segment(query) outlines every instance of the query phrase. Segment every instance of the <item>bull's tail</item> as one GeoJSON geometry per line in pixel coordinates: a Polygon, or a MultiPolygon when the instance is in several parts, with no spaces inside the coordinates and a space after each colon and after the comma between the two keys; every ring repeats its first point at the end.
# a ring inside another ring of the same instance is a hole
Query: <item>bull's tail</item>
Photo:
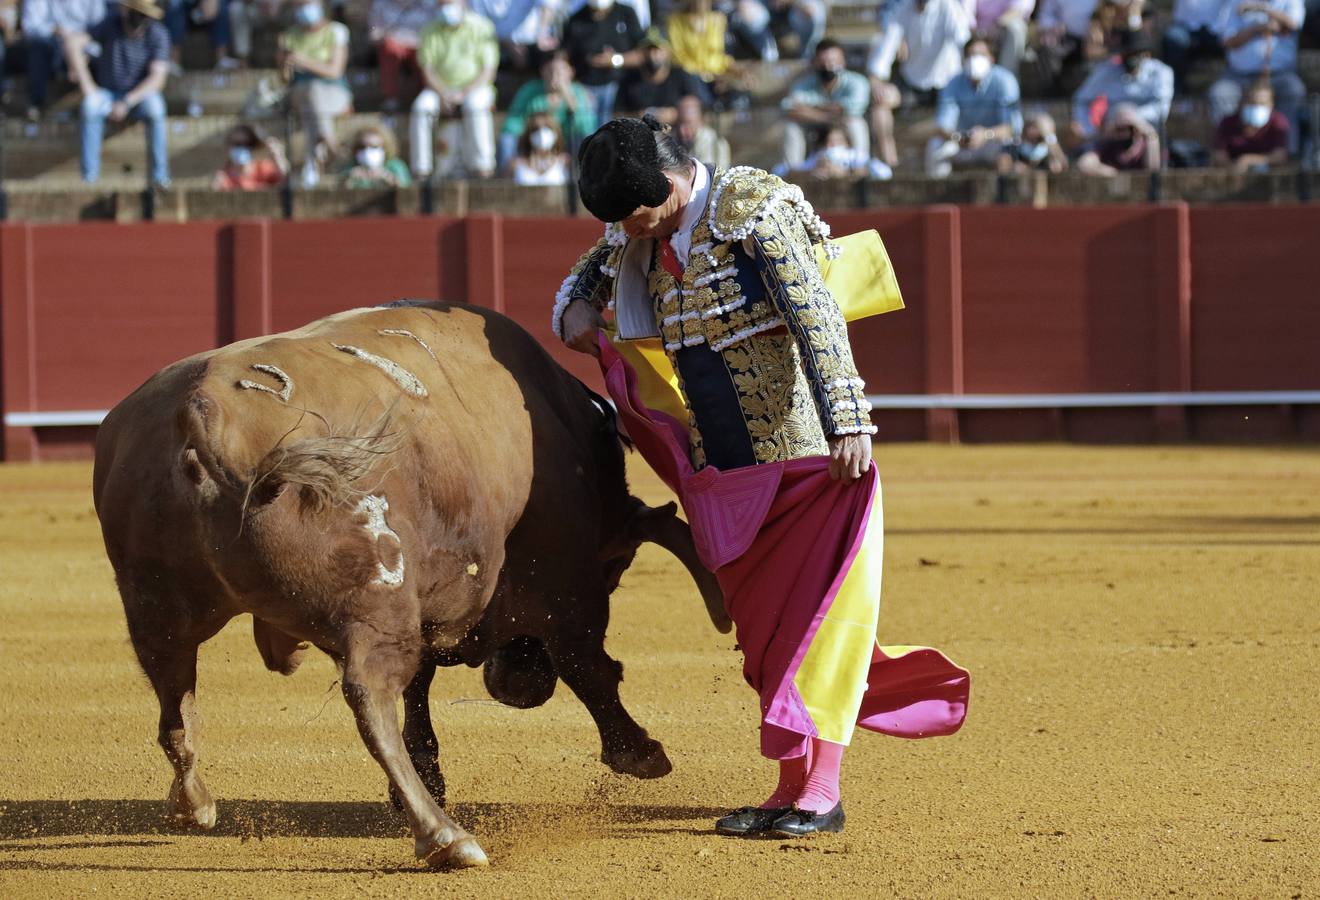
{"type": "Polygon", "coordinates": [[[287,486],[300,487],[302,502],[315,510],[349,504],[366,492],[358,484],[377,469],[380,462],[402,446],[405,436],[393,427],[393,404],[371,422],[361,416],[347,428],[335,428],[322,417],[306,409],[303,415],[321,421],[325,433],[288,440],[302,424],[302,419],[289,428],[248,471],[239,471],[223,457],[213,404],[203,392],[197,392],[186,405],[182,414],[186,436],[185,459],[196,464],[223,492],[240,501],[244,512],[251,506],[268,504],[287,486]]]}

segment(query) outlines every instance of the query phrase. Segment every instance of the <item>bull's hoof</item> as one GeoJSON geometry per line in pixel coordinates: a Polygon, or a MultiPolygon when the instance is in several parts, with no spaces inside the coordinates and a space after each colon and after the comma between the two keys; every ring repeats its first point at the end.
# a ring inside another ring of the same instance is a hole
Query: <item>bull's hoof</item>
{"type": "Polygon", "coordinates": [[[473,836],[466,835],[442,847],[435,847],[419,855],[431,869],[446,870],[485,867],[489,865],[489,860],[473,836]]]}
{"type": "Polygon", "coordinates": [[[607,751],[602,752],[601,760],[615,772],[643,779],[652,779],[667,776],[672,770],[672,765],[660,743],[649,739],[637,748],[625,750],[607,751]]]}
{"type": "Polygon", "coordinates": [[[204,784],[199,777],[194,776],[184,779],[175,779],[165,803],[166,821],[170,827],[179,830],[211,830],[215,825],[217,816],[216,805],[204,784]]]}

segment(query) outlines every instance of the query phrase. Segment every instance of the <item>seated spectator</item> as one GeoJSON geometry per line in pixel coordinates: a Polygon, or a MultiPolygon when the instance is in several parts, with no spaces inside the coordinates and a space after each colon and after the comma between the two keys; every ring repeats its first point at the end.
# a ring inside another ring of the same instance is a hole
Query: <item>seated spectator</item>
{"type": "Polygon", "coordinates": [[[1263,171],[1287,163],[1290,125],[1286,117],[1274,107],[1272,90],[1267,82],[1259,82],[1245,93],[1238,111],[1222,119],[1216,131],[1213,160],[1217,166],[1231,166],[1236,172],[1263,171]]]}
{"type": "Polygon", "coordinates": [[[236,68],[240,63],[228,54],[231,41],[230,30],[229,0],[168,0],[164,22],[172,40],[172,58],[178,72],[178,65],[184,40],[190,24],[206,29],[215,53],[216,67],[221,70],[236,68]]]}
{"type": "Polygon", "coordinates": [[[971,21],[964,0],[902,0],[873,38],[867,65],[871,86],[871,125],[879,158],[891,166],[897,165],[898,155],[894,135],[893,111],[903,103],[903,91],[892,73],[901,48],[906,47],[906,57],[901,69],[902,85],[918,94],[918,100],[931,100],[961,68],[961,49],[971,35],[971,21]]]}
{"type": "Polygon", "coordinates": [[[229,0],[228,13],[231,47],[231,52],[240,65],[248,65],[252,50],[252,36],[255,29],[272,26],[279,21],[283,0],[229,0]]]}
{"type": "Polygon", "coordinates": [[[570,160],[561,134],[553,117],[545,112],[529,116],[526,129],[518,141],[518,152],[511,164],[511,174],[516,184],[526,186],[560,186],[568,184],[570,177],[570,160]]]}
{"type": "Polygon", "coordinates": [[[1156,130],[1136,107],[1128,104],[1121,104],[1111,109],[1096,140],[1086,147],[1076,164],[1079,172],[1097,177],[1111,177],[1123,171],[1156,171],[1160,166],[1161,153],[1159,136],[1156,130]]]}
{"type": "Polygon", "coordinates": [[[87,33],[106,18],[107,8],[106,0],[23,0],[19,21],[24,43],[28,96],[27,119],[36,122],[46,109],[50,79],[58,67],[62,68],[64,60],[63,46],[66,38],[72,34],[87,33]]]}
{"type": "Polygon", "coordinates": [[[852,147],[846,130],[836,124],[823,129],[814,153],[804,160],[803,164],[792,171],[821,180],[868,178],[887,180],[892,177],[892,170],[887,165],[852,147]]]}
{"type": "Polygon", "coordinates": [[[975,7],[974,25],[978,34],[996,42],[998,46],[997,64],[1014,76],[1018,76],[1020,61],[1025,51],[1028,31],[1028,25],[1035,6],[1035,0],[973,0],[975,7]]]}
{"type": "Polygon", "coordinates": [[[1186,89],[1185,78],[1192,61],[1198,57],[1217,55],[1223,50],[1216,30],[1224,4],[1222,0],[1177,0],[1173,10],[1173,17],[1162,37],[1162,57],[1174,73],[1176,90],[1181,93],[1186,89]]]}
{"type": "MultiPolygon", "coordinates": [[[[652,24],[652,13],[650,0],[615,0],[616,4],[630,8],[636,15],[643,30],[650,28],[652,24]]],[[[569,0],[561,5],[561,15],[566,18],[570,17],[588,5],[589,0],[569,0]]],[[[664,0],[660,0],[660,4],[663,5],[664,0]]]]}
{"type": "Polygon", "coordinates": [[[792,58],[807,59],[814,54],[816,46],[824,35],[827,17],[827,0],[767,0],[767,6],[770,16],[770,30],[779,41],[781,57],[783,53],[784,37],[793,36],[793,53],[789,54],[792,58]]]}
{"type": "Polygon", "coordinates": [[[353,189],[386,188],[405,188],[411,186],[412,181],[407,164],[398,156],[396,143],[392,133],[382,125],[371,125],[360,129],[355,133],[350,144],[351,162],[339,173],[342,187],[353,189]]]}
{"type": "Polygon", "coordinates": [[[597,121],[604,122],[612,118],[618,87],[627,70],[636,69],[641,61],[642,53],[638,46],[645,34],[634,11],[612,0],[588,0],[587,4],[565,22],[562,42],[580,82],[592,97],[597,121]]]}
{"type": "Polygon", "coordinates": [[[400,78],[405,71],[421,83],[422,79],[417,62],[417,51],[421,33],[425,27],[436,20],[438,3],[431,0],[372,0],[368,18],[369,37],[376,49],[383,109],[391,112],[399,108],[401,96],[400,78]]]}
{"type": "Polygon", "coordinates": [[[953,77],[940,92],[936,115],[936,132],[927,145],[926,170],[929,177],[946,178],[954,168],[989,168],[997,166],[1000,155],[1022,131],[1019,86],[1015,77],[1005,69],[994,64],[988,42],[981,37],[972,37],[965,46],[963,72],[953,77]]]}
{"type": "Polygon", "coordinates": [[[231,129],[226,139],[227,155],[226,162],[214,175],[212,188],[219,191],[257,191],[280,186],[288,175],[289,165],[281,142],[272,137],[262,138],[251,125],[241,124],[231,129]],[[264,151],[266,158],[259,156],[264,151]]]}
{"type": "Polygon", "coordinates": [[[350,35],[346,25],[328,20],[321,0],[297,0],[294,10],[294,25],[281,35],[278,63],[285,78],[290,84],[290,99],[302,118],[307,142],[307,158],[304,164],[303,181],[306,186],[314,186],[330,157],[338,155],[340,148],[335,131],[335,119],[352,111],[352,96],[345,76],[350,35]]]}
{"type": "Polygon", "coordinates": [[[693,158],[707,164],[713,165],[718,169],[726,169],[732,164],[729,142],[721,136],[706,122],[702,99],[695,95],[688,95],[679,100],[676,109],[677,116],[673,131],[675,138],[689,153],[693,158]]]}
{"type": "Polygon", "coordinates": [[[1143,31],[1128,31],[1123,34],[1119,57],[1097,64],[1073,98],[1071,128],[1075,138],[1088,139],[1095,134],[1097,123],[1104,121],[1107,111],[1120,104],[1130,104],[1153,129],[1160,130],[1168,116],[1174,92],[1173,74],[1169,67],[1152,56],[1153,44],[1143,31]]]}
{"type": "Polygon", "coordinates": [[[778,47],[771,29],[771,15],[765,3],[760,0],[716,0],[715,6],[725,15],[735,57],[776,63],[779,57],[778,47]]]}
{"type": "Polygon", "coordinates": [[[706,86],[693,75],[673,65],[669,45],[656,29],[652,29],[638,46],[643,55],[639,68],[628,71],[621,83],[614,107],[620,115],[638,116],[649,111],[665,124],[673,124],[677,117],[677,106],[680,99],[688,95],[703,96],[706,92],[706,86]]]}
{"type": "Polygon", "coordinates": [[[1037,16],[1037,57],[1042,73],[1055,89],[1066,92],[1069,86],[1078,84],[1089,70],[1092,63],[1096,32],[1094,18],[1099,0],[1040,0],[1037,16]]]}
{"type": "Polygon", "coordinates": [[[1049,115],[1042,113],[1025,119],[1020,140],[1005,148],[999,159],[999,171],[1004,174],[1021,174],[1033,171],[1046,171],[1057,175],[1068,168],[1068,160],[1057,138],[1054,121],[1049,115]]]}
{"type": "Polygon", "coordinates": [[[170,67],[169,36],[161,21],[164,11],[151,0],[119,0],[117,7],[86,32],[71,32],[65,39],[66,62],[82,92],[80,169],[84,182],[93,183],[99,180],[104,121],[121,122],[132,117],[146,122],[150,180],[155,186],[166,187],[170,184],[165,102],[162,96],[170,67]],[[94,40],[99,46],[94,79],[86,50],[94,40]]]}
{"type": "Polygon", "coordinates": [[[729,72],[732,61],[725,49],[728,21],[724,13],[711,9],[710,0],[680,0],[676,11],[669,18],[666,25],[674,62],[681,68],[696,75],[709,85],[729,72]]]}
{"type": "Polygon", "coordinates": [[[1267,73],[1273,88],[1276,106],[1290,122],[1290,152],[1296,152],[1298,140],[1298,118],[1305,100],[1306,89],[1297,72],[1298,31],[1302,25],[1305,11],[1301,0],[1229,0],[1229,8],[1221,22],[1220,34],[1228,61],[1228,71],[1210,87],[1209,98],[1212,115],[1217,123],[1232,113],[1240,105],[1243,92],[1263,74],[1267,73]]]}
{"type": "Polygon", "coordinates": [[[512,68],[520,71],[534,67],[536,58],[541,54],[552,51],[560,45],[556,30],[561,0],[471,0],[471,10],[493,22],[500,46],[501,56],[512,68]]]}
{"type": "Polygon", "coordinates": [[[493,83],[499,62],[499,49],[492,22],[466,8],[463,0],[448,0],[438,8],[440,18],[422,29],[417,56],[425,87],[413,103],[410,124],[412,167],[418,177],[428,177],[432,174],[434,145],[433,130],[437,116],[446,122],[443,154],[437,169],[446,178],[461,172],[470,177],[488,178],[494,174],[495,158],[493,115],[495,96],[493,83]]]}
{"type": "Polygon", "coordinates": [[[834,40],[824,39],[817,45],[811,71],[793,83],[781,105],[786,114],[784,160],[790,169],[800,167],[806,158],[806,140],[804,128],[818,129],[824,126],[839,125],[847,130],[852,146],[869,158],[870,138],[866,117],[870,96],[870,88],[864,76],[846,69],[846,60],[842,47],[834,40]]]}
{"type": "Polygon", "coordinates": [[[574,73],[564,50],[557,50],[546,55],[540,67],[540,78],[526,83],[514,95],[499,138],[499,161],[501,168],[505,168],[516,153],[517,140],[525,131],[528,118],[535,113],[548,112],[555,118],[571,154],[580,141],[596,130],[597,122],[591,98],[584,88],[573,80],[574,73]]]}

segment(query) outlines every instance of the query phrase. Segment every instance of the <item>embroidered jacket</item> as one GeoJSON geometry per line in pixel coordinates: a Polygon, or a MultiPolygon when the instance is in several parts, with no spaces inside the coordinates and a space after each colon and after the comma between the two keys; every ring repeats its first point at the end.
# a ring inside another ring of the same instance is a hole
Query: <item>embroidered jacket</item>
{"type": "MultiPolygon", "coordinates": [[[[822,280],[815,254],[816,245],[828,243],[828,230],[797,187],[761,170],[741,167],[714,173],[706,209],[694,229],[690,256],[680,285],[651,252],[645,285],[658,333],[679,377],[688,413],[694,465],[726,468],[828,453],[827,436],[875,432],[853,358],[842,313],[822,280]]],[[[551,326],[561,336],[563,311],[573,300],[586,299],[599,309],[613,308],[629,239],[616,224],[609,225],[603,238],[579,259],[557,293],[551,326]]]]}

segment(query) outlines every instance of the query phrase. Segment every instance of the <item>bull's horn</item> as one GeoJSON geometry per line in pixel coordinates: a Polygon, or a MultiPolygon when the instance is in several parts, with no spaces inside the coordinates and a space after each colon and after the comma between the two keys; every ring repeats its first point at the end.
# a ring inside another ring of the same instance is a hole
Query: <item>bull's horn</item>
{"type": "Polygon", "coordinates": [[[645,538],[669,551],[685,566],[698,587],[713,625],[721,633],[730,633],[733,624],[726,611],[723,593],[717,579],[700,561],[687,523],[677,517],[675,504],[671,502],[660,508],[650,508],[645,518],[649,525],[645,538]]]}

